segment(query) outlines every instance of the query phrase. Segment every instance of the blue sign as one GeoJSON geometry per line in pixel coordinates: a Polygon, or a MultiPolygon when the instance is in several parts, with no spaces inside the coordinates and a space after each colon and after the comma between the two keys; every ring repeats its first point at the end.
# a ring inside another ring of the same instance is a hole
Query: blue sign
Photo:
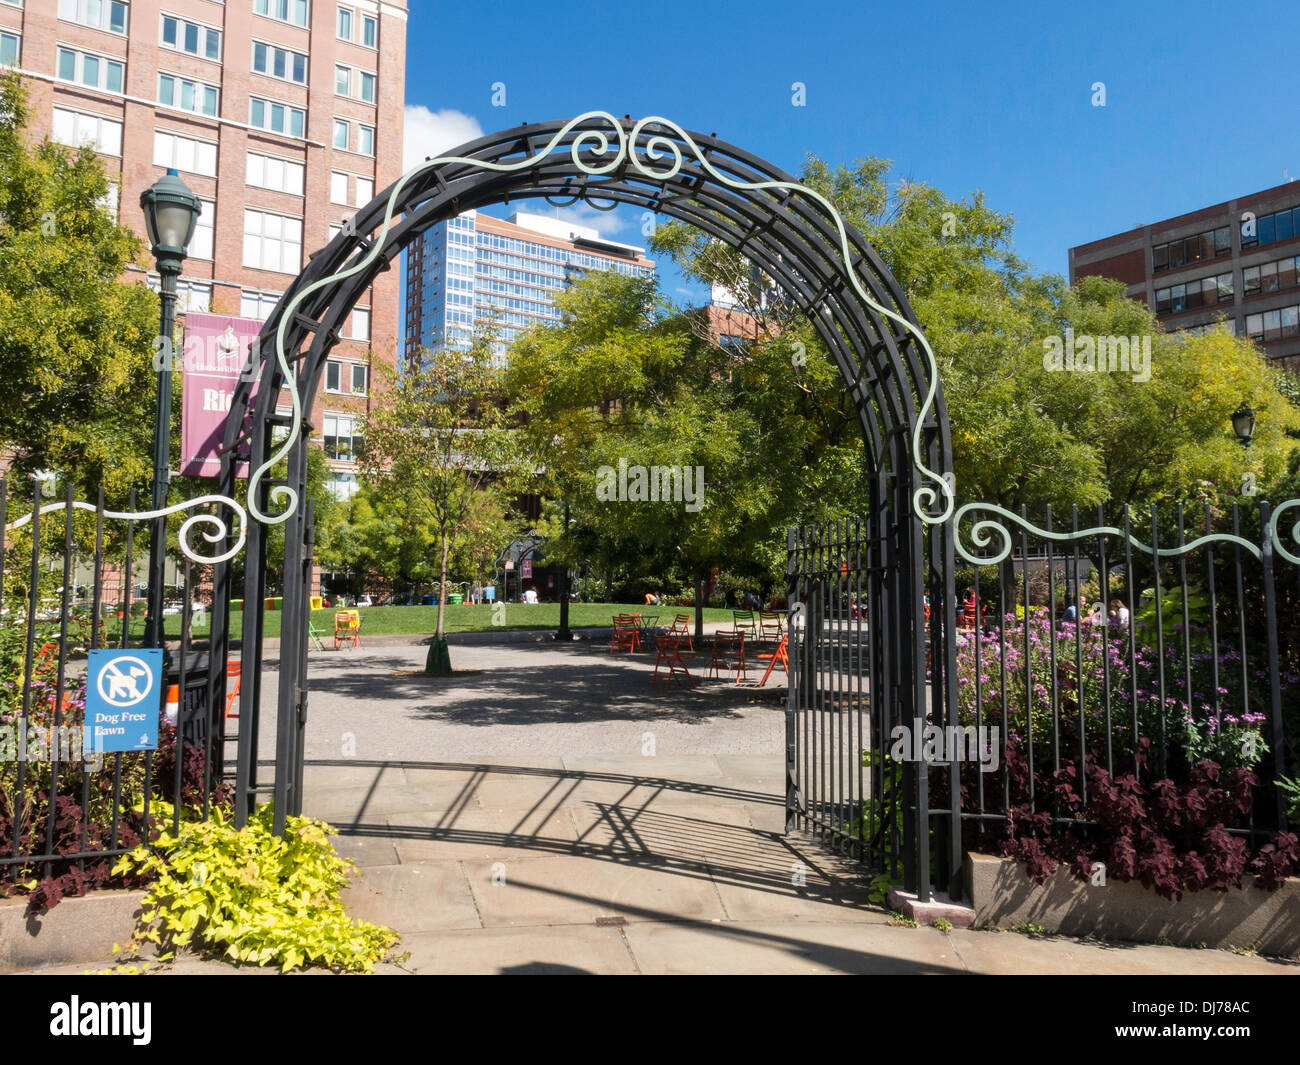
{"type": "Polygon", "coordinates": [[[161,649],[103,650],[90,650],[86,694],[85,742],[92,750],[106,753],[157,749],[160,694],[163,672],[163,653],[161,649]]]}

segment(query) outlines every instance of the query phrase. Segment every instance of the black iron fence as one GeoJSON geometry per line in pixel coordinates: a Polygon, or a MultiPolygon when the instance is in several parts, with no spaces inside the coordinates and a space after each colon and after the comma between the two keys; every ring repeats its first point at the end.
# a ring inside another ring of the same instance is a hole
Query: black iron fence
{"type": "Polygon", "coordinates": [[[1269,503],[1244,507],[1122,511],[1119,518],[1043,515],[1038,522],[995,508],[963,507],[955,523],[956,565],[931,565],[924,604],[927,688],[911,713],[902,712],[907,677],[889,662],[912,631],[904,588],[869,520],[792,530],[790,552],[792,686],[789,705],[790,821],[902,882],[928,872],[930,888],[960,895],[960,852],[979,849],[1021,858],[1037,876],[1063,862],[1148,882],[1170,893],[1229,882],[1237,873],[1287,869],[1285,833],[1295,820],[1300,757],[1300,568],[1269,503]]]}
{"type": "MultiPolygon", "coordinates": [[[[144,698],[157,701],[159,721],[156,749],[104,754],[86,729],[87,660],[91,649],[138,647],[143,635],[143,610],[128,581],[119,580],[148,548],[148,530],[132,520],[107,520],[102,490],[95,506],[73,502],[71,485],[62,501],[42,497],[39,487],[21,495],[0,481],[0,666],[0,894],[28,893],[37,913],[65,895],[110,883],[113,860],[161,828],[177,829],[182,818],[207,818],[214,801],[223,801],[222,758],[225,706],[214,698],[207,656],[191,648],[190,594],[169,624],[173,631],[162,683],[144,698]],[[91,559],[92,579],[80,590],[73,579],[74,556],[91,559]]],[[[192,589],[194,574],[185,563],[185,586],[192,589]]],[[[135,511],[134,493],[127,509],[135,511]]]]}

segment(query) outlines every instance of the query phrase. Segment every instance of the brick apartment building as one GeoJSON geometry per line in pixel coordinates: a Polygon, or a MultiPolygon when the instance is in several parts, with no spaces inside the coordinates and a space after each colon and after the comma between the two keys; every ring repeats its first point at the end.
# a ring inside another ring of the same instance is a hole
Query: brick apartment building
{"type": "Polygon", "coordinates": [[[1086,276],[1108,276],[1127,283],[1129,296],[1146,303],[1168,330],[1202,330],[1223,316],[1228,330],[1253,338],[1270,357],[1300,373],[1300,183],[1295,181],[1069,249],[1070,282],[1086,276]]]}
{"type": "MultiPolygon", "coordinates": [[[[171,166],[204,203],[179,286],[178,315],[194,309],[263,320],[315,249],[323,247],[352,213],[401,173],[407,4],[401,0],[0,0],[0,62],[19,68],[28,87],[32,135],[73,145],[92,144],[119,185],[110,204],[123,222],[144,237],[139,195],[171,166]]],[[[331,468],[331,490],[342,499],[356,489],[357,416],[368,408],[373,363],[396,360],[399,304],[398,271],[382,273],[350,319],[317,398],[313,421],[331,468]]]]}

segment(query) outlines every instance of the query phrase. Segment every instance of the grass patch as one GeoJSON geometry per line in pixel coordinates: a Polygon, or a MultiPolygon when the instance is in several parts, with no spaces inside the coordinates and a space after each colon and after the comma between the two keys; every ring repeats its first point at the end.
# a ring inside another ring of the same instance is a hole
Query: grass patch
{"type": "MultiPolygon", "coordinates": [[[[488,605],[459,604],[446,606],[444,621],[445,632],[516,631],[559,629],[559,603],[531,605],[506,603],[503,624],[493,625],[493,618],[501,613],[488,605]]],[[[360,607],[362,637],[369,635],[430,635],[436,630],[438,608],[433,606],[360,607]]],[[[672,623],[677,613],[690,613],[693,622],[693,608],[648,608],[631,604],[570,604],[569,623],[572,628],[609,628],[616,613],[642,613],[647,617],[658,615],[658,625],[665,627],[672,623]]],[[[334,608],[311,611],[311,622],[319,632],[332,638],[334,608]]],[[[264,610],[264,634],[268,637],[279,637],[282,611],[264,610]]],[[[732,611],[720,608],[709,608],[704,611],[705,623],[733,622],[732,611]]],[[[180,639],[181,621],[179,614],[165,617],[165,632],[169,639],[180,639]]],[[[243,612],[231,612],[231,637],[238,638],[242,634],[243,612]]],[[[210,614],[204,624],[194,626],[194,639],[206,639],[210,632],[210,614]]],[[[120,631],[115,620],[110,627],[110,635],[120,631]]],[[[138,622],[132,632],[138,634],[138,622]]]]}

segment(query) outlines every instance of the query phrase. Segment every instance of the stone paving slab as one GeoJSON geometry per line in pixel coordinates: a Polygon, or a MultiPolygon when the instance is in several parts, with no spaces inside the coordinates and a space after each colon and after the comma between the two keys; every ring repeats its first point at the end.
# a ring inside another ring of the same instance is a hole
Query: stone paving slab
{"type": "Polygon", "coordinates": [[[465,974],[469,975],[522,974],[560,975],[565,974],[634,974],[638,969],[619,927],[598,927],[591,924],[535,928],[522,935],[514,928],[428,933],[404,937],[402,948],[411,956],[399,964],[403,969],[416,974],[465,974]]]}
{"type": "Polygon", "coordinates": [[[507,863],[504,883],[493,883],[493,863],[465,862],[468,878],[484,927],[572,924],[591,924],[600,918],[621,917],[628,921],[721,920],[726,916],[708,871],[703,865],[645,860],[615,862],[585,857],[556,857],[552,858],[529,858],[507,863]]]}
{"type": "Polygon", "coordinates": [[[776,921],[757,923],[732,923],[713,927],[694,924],[635,924],[625,928],[626,939],[641,971],[648,974],[772,974],[867,973],[886,975],[932,974],[959,974],[967,971],[943,936],[935,930],[897,927],[882,923],[793,924],[776,921]]]}
{"type": "Polygon", "coordinates": [[[344,901],[350,916],[412,933],[453,928],[475,928],[481,925],[463,868],[455,861],[364,868],[361,876],[345,890],[344,901]]]}

